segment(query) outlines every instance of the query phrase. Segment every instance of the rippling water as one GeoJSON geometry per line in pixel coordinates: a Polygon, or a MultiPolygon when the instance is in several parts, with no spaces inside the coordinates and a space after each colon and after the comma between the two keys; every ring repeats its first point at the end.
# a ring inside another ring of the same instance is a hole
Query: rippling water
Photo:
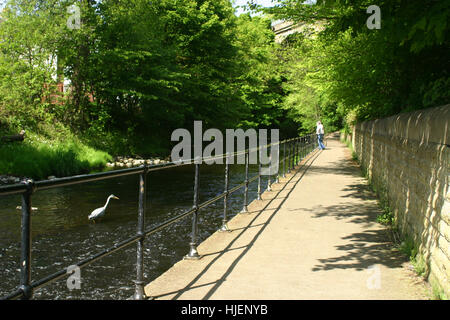
{"type": "MultiPolygon", "coordinates": [[[[32,282],[76,263],[115,244],[135,234],[137,226],[138,196],[138,176],[130,176],[36,192],[32,198],[32,206],[39,209],[32,212],[32,282]],[[86,218],[95,208],[102,207],[110,194],[115,194],[121,200],[111,200],[104,219],[94,224],[86,218]]],[[[134,244],[81,269],[81,289],[69,291],[66,284],[67,277],[35,291],[34,299],[127,299],[133,295],[134,287],[136,256],[136,245],[134,244]]],[[[183,166],[149,173],[147,181],[148,185],[146,219],[146,229],[153,225],[159,224],[191,208],[193,199],[194,166],[183,166]]],[[[20,256],[20,224],[21,212],[15,208],[22,203],[20,196],[1,196],[0,201],[0,297],[5,295],[18,287],[20,274],[19,264],[20,256]]],[[[188,252],[191,228],[191,215],[145,239],[145,281],[150,282],[168,269],[188,252]]],[[[201,202],[220,194],[224,191],[224,165],[205,165],[201,167],[200,184],[200,198],[201,202]]],[[[223,198],[199,212],[199,241],[203,241],[220,227],[223,213],[223,198]]],[[[242,209],[243,201],[243,187],[229,198],[229,213],[230,218],[242,209]]],[[[244,166],[231,165],[230,188],[244,182],[244,166]]],[[[249,202],[256,198],[257,181],[250,184],[249,202]]],[[[257,174],[257,166],[250,166],[251,177],[257,174]]],[[[263,188],[267,187],[267,179],[263,176],[263,188]]]]}

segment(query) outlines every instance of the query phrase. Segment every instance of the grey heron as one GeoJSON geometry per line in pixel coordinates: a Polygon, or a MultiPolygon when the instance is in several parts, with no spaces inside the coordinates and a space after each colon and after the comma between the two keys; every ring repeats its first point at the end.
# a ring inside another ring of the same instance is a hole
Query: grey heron
{"type": "Polygon", "coordinates": [[[94,220],[94,224],[95,223],[95,219],[101,217],[105,214],[106,209],[111,199],[115,199],[119,200],[119,198],[114,195],[110,195],[108,198],[106,203],[104,207],[98,208],[93,211],[92,212],[88,217],[89,220],[94,220]]]}

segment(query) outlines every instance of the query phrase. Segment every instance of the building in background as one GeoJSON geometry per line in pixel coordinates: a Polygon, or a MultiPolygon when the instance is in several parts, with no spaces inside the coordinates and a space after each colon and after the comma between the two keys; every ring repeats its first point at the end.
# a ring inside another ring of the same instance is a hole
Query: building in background
{"type": "Polygon", "coordinates": [[[272,29],[275,34],[275,43],[281,43],[290,35],[296,33],[302,33],[308,36],[312,36],[316,33],[321,32],[324,28],[322,22],[314,24],[302,23],[297,23],[290,21],[286,21],[279,20],[272,22],[272,29]]]}

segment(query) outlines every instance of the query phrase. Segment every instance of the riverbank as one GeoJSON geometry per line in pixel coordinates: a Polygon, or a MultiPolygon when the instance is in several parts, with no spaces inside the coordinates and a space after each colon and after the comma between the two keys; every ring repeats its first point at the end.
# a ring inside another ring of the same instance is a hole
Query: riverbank
{"type": "MultiPolygon", "coordinates": [[[[127,168],[139,167],[145,164],[148,165],[155,165],[167,163],[169,162],[169,159],[162,159],[153,157],[148,159],[118,156],[107,162],[104,165],[95,167],[91,170],[87,172],[84,171],[80,172],[74,172],[72,175],[109,170],[117,170],[127,168]]],[[[0,174],[0,185],[6,185],[17,184],[28,179],[32,179],[34,175],[23,175],[19,174],[0,174]]],[[[55,179],[59,177],[63,177],[68,175],[55,175],[55,172],[50,175],[39,179],[33,178],[36,180],[50,180],[55,179]]]]}
{"type": "MultiPolygon", "coordinates": [[[[27,179],[42,180],[50,180],[56,178],[141,166],[142,164],[155,165],[168,162],[170,158],[130,156],[122,156],[129,152],[123,146],[117,145],[112,146],[110,140],[121,141],[120,139],[112,139],[105,137],[106,144],[94,143],[96,139],[88,139],[75,133],[69,127],[57,122],[52,124],[41,123],[34,128],[26,128],[23,141],[16,141],[12,142],[0,141],[0,185],[16,184],[27,179]],[[123,154],[115,157],[111,154],[123,154]]],[[[7,122],[0,125],[0,136],[8,136],[20,131],[20,127],[14,127],[7,122]]],[[[157,154],[155,146],[153,153],[157,154]]]]}
{"type": "Polygon", "coordinates": [[[169,158],[164,159],[158,158],[153,157],[145,159],[140,157],[138,158],[119,156],[115,157],[113,161],[106,163],[106,168],[119,169],[136,167],[144,165],[144,164],[149,165],[155,165],[167,163],[169,162],[169,158]]]}
{"type": "Polygon", "coordinates": [[[92,148],[75,139],[69,139],[66,141],[44,141],[37,139],[29,139],[25,142],[19,143],[3,144],[0,148],[0,174],[8,177],[3,179],[3,183],[7,180],[12,182],[12,177],[28,177],[37,180],[45,179],[49,176],[59,176],[59,177],[85,173],[104,167],[112,158],[108,153],[98,150],[92,148]]]}
{"type": "Polygon", "coordinates": [[[67,128],[60,125],[56,125],[50,128],[42,125],[39,129],[33,130],[26,130],[24,141],[18,142],[0,142],[0,185],[18,183],[26,178],[30,178],[36,180],[44,180],[50,177],[61,177],[87,173],[104,168],[107,162],[112,160],[112,156],[106,152],[99,150],[88,145],[80,139],[67,128]]]}

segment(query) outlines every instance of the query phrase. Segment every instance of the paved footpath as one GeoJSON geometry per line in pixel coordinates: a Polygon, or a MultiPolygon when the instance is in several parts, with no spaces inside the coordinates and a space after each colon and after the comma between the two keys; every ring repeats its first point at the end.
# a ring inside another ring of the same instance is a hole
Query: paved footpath
{"type": "Polygon", "coordinates": [[[230,233],[216,232],[198,246],[198,251],[203,257],[198,261],[183,260],[146,286],[146,294],[158,299],[237,299],[241,300],[260,299],[309,299],[429,299],[429,289],[410,269],[404,256],[392,249],[387,230],[375,220],[380,211],[374,196],[369,190],[366,180],[362,178],[358,167],[351,159],[350,151],[339,140],[337,135],[327,139],[327,149],[314,152],[292,172],[273,186],[273,191],[263,193],[263,201],[254,201],[249,207],[250,214],[238,214],[229,223],[230,233]]]}

